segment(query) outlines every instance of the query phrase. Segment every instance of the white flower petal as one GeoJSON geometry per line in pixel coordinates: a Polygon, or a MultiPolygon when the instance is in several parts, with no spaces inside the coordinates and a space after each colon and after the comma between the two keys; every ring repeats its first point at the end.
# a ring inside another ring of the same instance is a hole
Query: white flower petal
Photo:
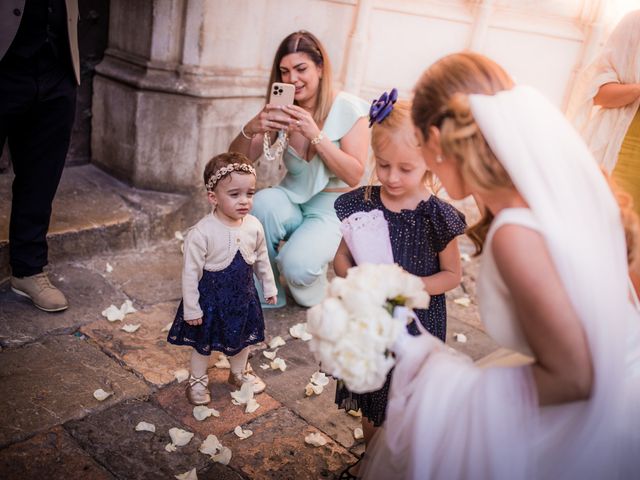
{"type": "Polygon", "coordinates": [[[193,415],[196,420],[202,421],[211,416],[218,417],[220,416],[220,412],[216,410],[203,405],[193,407],[193,415]]]}
{"type": "Polygon", "coordinates": [[[354,439],[359,440],[364,438],[363,429],[359,427],[358,427],[354,429],[353,433],[354,439]]]}
{"type": "Polygon", "coordinates": [[[136,425],[135,430],[138,431],[145,431],[154,432],[155,434],[156,429],[155,425],[147,422],[141,421],[136,425]]]}
{"type": "Polygon", "coordinates": [[[267,364],[260,364],[260,368],[264,370],[270,369],[270,366],[267,364]]]}
{"type": "Polygon", "coordinates": [[[318,447],[321,446],[325,445],[327,442],[326,438],[321,434],[317,432],[315,432],[305,436],[304,440],[307,444],[318,447]]]}
{"type": "Polygon", "coordinates": [[[278,357],[273,360],[270,364],[271,369],[275,370],[279,369],[284,372],[287,368],[286,363],[284,359],[278,357]]]}
{"type": "Polygon", "coordinates": [[[217,453],[221,448],[222,450],[222,445],[219,441],[216,435],[210,434],[202,443],[199,448],[199,451],[204,454],[213,455],[217,453]]]}
{"type": "Polygon", "coordinates": [[[193,468],[193,469],[187,472],[185,472],[181,474],[175,475],[174,477],[179,480],[198,480],[197,474],[196,472],[196,468],[193,468]]]}
{"type": "Polygon", "coordinates": [[[124,319],[124,313],[113,304],[106,309],[101,312],[102,316],[106,317],[109,322],[120,321],[124,319]]]}
{"type": "Polygon", "coordinates": [[[179,369],[174,372],[174,376],[176,379],[178,383],[180,383],[188,379],[189,377],[189,371],[186,369],[179,369]]]}
{"type": "Polygon", "coordinates": [[[245,413],[252,413],[256,411],[260,406],[260,405],[254,398],[250,398],[247,402],[245,410],[245,413]]]}
{"type": "Polygon", "coordinates": [[[175,231],[174,234],[174,238],[175,238],[180,241],[184,241],[184,237],[181,231],[175,231]]]}
{"type": "Polygon", "coordinates": [[[230,462],[232,455],[232,454],[231,450],[227,447],[222,447],[219,453],[211,456],[211,459],[215,462],[220,463],[224,465],[226,465],[230,462]]]}
{"type": "Polygon", "coordinates": [[[247,383],[243,383],[239,390],[230,393],[233,399],[240,404],[245,404],[251,399],[253,399],[254,392],[253,391],[253,385],[249,382],[245,382],[247,383]]]}
{"type": "Polygon", "coordinates": [[[126,324],[120,328],[122,330],[128,333],[133,333],[139,329],[141,325],[141,324],[126,324]]]}
{"type": "Polygon", "coordinates": [[[173,444],[176,446],[184,446],[190,442],[194,435],[193,433],[184,430],[176,427],[174,427],[169,430],[169,434],[173,444]]]}
{"type": "Polygon", "coordinates": [[[324,386],[328,385],[329,381],[329,379],[324,372],[319,372],[319,371],[314,373],[311,377],[310,381],[314,384],[320,386],[324,386]]]}
{"type": "Polygon", "coordinates": [[[277,351],[279,349],[277,349],[271,352],[265,350],[264,352],[263,350],[263,355],[267,358],[271,360],[272,360],[276,357],[277,351]]]}
{"type": "Polygon", "coordinates": [[[240,426],[236,426],[234,430],[235,435],[239,437],[241,439],[245,439],[251,436],[253,433],[251,430],[247,429],[248,430],[243,430],[240,426]]]}
{"type": "Polygon", "coordinates": [[[313,385],[310,383],[308,383],[305,387],[305,396],[310,397],[308,396],[312,396],[314,393],[313,385]]]}
{"type": "Polygon", "coordinates": [[[465,343],[467,342],[467,338],[465,334],[461,333],[454,333],[454,335],[453,335],[455,340],[460,343],[465,343]]]}
{"type": "Polygon", "coordinates": [[[167,443],[169,444],[165,445],[165,450],[168,452],[175,452],[177,448],[173,443],[167,443]]]}
{"type": "Polygon", "coordinates": [[[306,323],[299,323],[289,328],[289,332],[292,337],[302,339],[300,340],[307,341],[312,338],[312,335],[308,333],[306,323]]]}
{"type": "Polygon", "coordinates": [[[128,299],[121,305],[120,309],[124,315],[126,315],[130,313],[135,313],[137,310],[133,307],[132,302],[132,301],[128,299]]]}
{"type": "Polygon", "coordinates": [[[453,302],[464,307],[469,307],[471,302],[470,298],[468,297],[462,297],[455,299],[453,302]]]}
{"type": "Polygon", "coordinates": [[[214,364],[215,367],[221,369],[230,369],[230,364],[228,359],[226,355],[220,353],[218,361],[214,364]]]}
{"type": "Polygon", "coordinates": [[[360,409],[356,410],[358,411],[354,410],[349,410],[347,413],[352,416],[358,418],[362,417],[362,413],[360,409]]]}
{"type": "Polygon", "coordinates": [[[275,336],[268,344],[268,345],[270,349],[274,349],[285,345],[285,342],[281,336],[275,336]]]}
{"type": "Polygon", "coordinates": [[[106,262],[106,268],[105,268],[107,273],[111,273],[113,270],[113,266],[108,262],[106,262]]]}
{"type": "Polygon", "coordinates": [[[168,332],[172,326],[173,322],[168,322],[161,330],[161,332],[168,332]]]}
{"type": "Polygon", "coordinates": [[[103,401],[110,396],[115,392],[106,392],[101,388],[96,390],[93,393],[94,398],[95,398],[99,401],[103,401]]]}

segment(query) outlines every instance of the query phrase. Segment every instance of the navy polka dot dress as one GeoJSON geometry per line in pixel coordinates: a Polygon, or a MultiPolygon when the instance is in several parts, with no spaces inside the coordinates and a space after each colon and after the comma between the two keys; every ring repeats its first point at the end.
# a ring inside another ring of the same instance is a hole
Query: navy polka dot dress
{"type": "MultiPolygon", "coordinates": [[[[369,200],[365,200],[365,186],[342,195],[335,202],[336,213],[341,221],[355,213],[381,209],[388,224],[394,261],[410,273],[421,277],[432,275],[440,271],[439,259],[438,255],[455,237],[464,233],[466,226],[464,215],[452,206],[434,196],[419,203],[416,209],[394,212],[387,209],[381,201],[379,186],[372,186],[369,200]]],[[[362,394],[351,393],[340,381],[336,392],[336,405],[346,410],[362,410],[362,414],[377,427],[384,422],[391,372],[384,386],[378,391],[362,394]]],[[[428,309],[420,309],[415,312],[423,326],[432,334],[444,341],[446,333],[446,303],[444,294],[432,296],[428,309]]],[[[417,335],[419,331],[414,323],[408,326],[410,334],[417,335]]]]}

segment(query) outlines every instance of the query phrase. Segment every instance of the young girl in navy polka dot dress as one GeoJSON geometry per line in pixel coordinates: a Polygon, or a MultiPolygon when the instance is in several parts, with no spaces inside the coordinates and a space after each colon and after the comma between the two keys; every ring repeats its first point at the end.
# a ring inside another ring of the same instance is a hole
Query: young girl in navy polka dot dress
{"type": "MultiPolygon", "coordinates": [[[[381,185],[362,187],[342,195],[334,202],[337,215],[341,222],[356,212],[382,211],[388,224],[394,261],[411,273],[421,277],[432,300],[427,310],[415,310],[419,320],[429,332],[444,341],[446,333],[446,306],[444,293],[459,285],[461,278],[461,266],[456,237],[465,231],[466,226],[463,214],[431,193],[432,175],[427,169],[415,137],[410,117],[410,104],[401,101],[393,102],[383,95],[377,106],[372,107],[372,146],[375,159],[375,175],[381,185]]],[[[336,394],[336,404],[347,411],[362,409],[365,442],[369,442],[376,428],[384,422],[391,372],[384,386],[378,391],[362,394],[351,393],[340,381],[336,394]]],[[[334,268],[337,275],[343,277],[355,263],[346,243],[343,239],[334,258],[334,268]]],[[[359,466],[353,465],[343,471],[340,478],[354,478],[359,466]]],[[[419,334],[415,323],[407,326],[411,334],[419,334]]],[[[392,91],[391,100],[395,100],[396,92],[392,91]]]]}

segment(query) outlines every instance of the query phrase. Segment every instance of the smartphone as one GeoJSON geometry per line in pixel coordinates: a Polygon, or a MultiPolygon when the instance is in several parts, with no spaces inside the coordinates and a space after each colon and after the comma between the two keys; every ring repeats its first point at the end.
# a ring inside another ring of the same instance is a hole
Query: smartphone
{"type": "Polygon", "coordinates": [[[269,104],[282,106],[287,105],[291,105],[294,103],[295,87],[293,84],[290,84],[278,82],[274,82],[271,87],[270,94],[269,104]]]}

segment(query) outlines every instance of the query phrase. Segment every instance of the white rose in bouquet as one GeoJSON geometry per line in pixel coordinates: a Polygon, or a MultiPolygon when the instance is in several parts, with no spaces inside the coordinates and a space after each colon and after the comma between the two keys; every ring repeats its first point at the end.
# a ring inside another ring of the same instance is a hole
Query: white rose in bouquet
{"type": "Polygon", "coordinates": [[[307,311],[307,329],[313,336],[310,342],[310,349],[321,364],[321,369],[342,380],[352,392],[361,393],[377,390],[385,383],[387,373],[396,363],[390,349],[398,337],[406,328],[407,319],[412,318],[406,314],[413,308],[428,308],[429,298],[420,279],[408,273],[397,265],[389,264],[380,265],[366,264],[349,269],[347,277],[334,279],[328,289],[327,298],[320,304],[307,311]],[[392,313],[399,304],[408,307],[395,319],[392,313]]]}

